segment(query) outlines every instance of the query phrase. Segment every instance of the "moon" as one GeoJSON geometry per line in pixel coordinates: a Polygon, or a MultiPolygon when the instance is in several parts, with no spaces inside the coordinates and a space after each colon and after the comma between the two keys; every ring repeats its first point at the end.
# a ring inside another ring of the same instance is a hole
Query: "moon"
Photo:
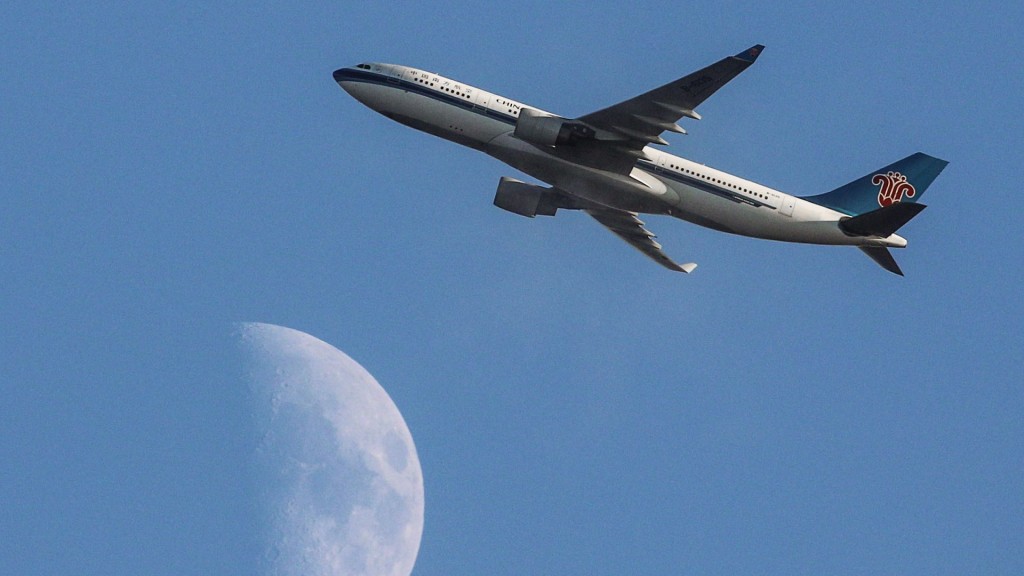
{"type": "Polygon", "coordinates": [[[408,427],[390,396],[365,369],[340,350],[308,334],[285,327],[259,323],[241,324],[240,338],[245,355],[246,378],[251,388],[258,441],[255,452],[257,491],[266,521],[261,569],[268,575],[364,575],[409,576],[419,551],[424,519],[424,492],[421,465],[408,427]]]}

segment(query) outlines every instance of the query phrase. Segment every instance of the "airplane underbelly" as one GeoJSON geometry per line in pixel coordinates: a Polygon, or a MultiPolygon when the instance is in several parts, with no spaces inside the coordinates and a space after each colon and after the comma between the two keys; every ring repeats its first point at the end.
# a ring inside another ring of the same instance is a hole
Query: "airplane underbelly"
{"type": "Polygon", "coordinates": [[[352,81],[345,81],[340,84],[344,90],[357,100],[372,109],[381,112],[394,106],[395,99],[400,92],[393,88],[373,83],[352,81]]]}
{"type": "Polygon", "coordinates": [[[434,135],[474,148],[481,148],[485,143],[501,133],[510,130],[507,125],[494,119],[487,117],[483,108],[475,106],[471,108],[458,107],[415,92],[396,89],[390,89],[391,93],[386,108],[382,107],[381,112],[402,123],[434,135]]]}
{"type": "Polygon", "coordinates": [[[757,206],[709,193],[692,187],[674,185],[680,199],[673,211],[673,215],[696,224],[718,230],[751,237],[781,241],[820,244],[858,244],[858,240],[844,234],[837,225],[837,220],[830,215],[807,210],[802,214],[799,208],[804,202],[797,200],[797,211],[791,215],[771,206],[757,206]]]}
{"type": "Polygon", "coordinates": [[[459,108],[450,108],[450,112],[447,118],[448,129],[473,140],[479,148],[501,134],[508,132],[512,127],[505,123],[487,116],[485,108],[475,106],[471,109],[459,108]]]}

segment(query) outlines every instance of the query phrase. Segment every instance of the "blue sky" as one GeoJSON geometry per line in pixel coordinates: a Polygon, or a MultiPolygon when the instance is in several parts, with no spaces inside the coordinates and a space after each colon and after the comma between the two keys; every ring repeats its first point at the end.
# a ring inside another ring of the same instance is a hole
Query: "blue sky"
{"type": "Polygon", "coordinates": [[[1019,168],[1022,164],[1020,5],[940,3],[917,6],[718,2],[704,6],[673,3],[341,3],[304,7],[234,2],[150,5],[37,3],[6,7],[0,20],[0,168],[4,189],[0,223],[0,572],[16,574],[252,574],[256,555],[248,408],[232,362],[234,322],[263,321],[303,330],[342,349],[374,374],[402,410],[417,443],[426,482],[426,525],[415,574],[1018,574],[1024,570],[1024,417],[1019,168]],[[331,70],[367,59],[416,65],[563,115],[580,115],[645,91],[756,43],[768,46],[758,63],[704,104],[688,136],[671,136],[672,152],[795,194],[820,194],[919,149],[951,162],[923,199],[931,207],[903,230],[911,245],[896,254],[907,277],[888,275],[856,250],[779,244],[729,236],[665,218],[646,219],[671,256],[701,264],[689,277],[664,271],[579,213],[527,221],[490,204],[500,175],[521,176],[488,157],[397,125],[358,104],[332,83],[331,70]]]}

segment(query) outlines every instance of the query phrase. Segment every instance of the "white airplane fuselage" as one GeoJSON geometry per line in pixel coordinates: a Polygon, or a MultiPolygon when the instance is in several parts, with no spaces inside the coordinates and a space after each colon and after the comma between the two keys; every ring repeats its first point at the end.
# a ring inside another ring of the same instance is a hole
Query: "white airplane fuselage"
{"type": "Polygon", "coordinates": [[[886,238],[849,235],[840,228],[839,221],[847,215],[806,200],[647,146],[628,176],[576,163],[561,157],[556,146],[536,146],[513,135],[521,109],[534,107],[429,72],[398,65],[374,63],[339,70],[334,75],[338,84],[358,101],[395,121],[483,152],[551,186],[588,201],[616,209],[641,213],[670,215],[709,228],[745,236],[789,242],[835,245],[905,247],[907,241],[894,233],[886,238]]]}

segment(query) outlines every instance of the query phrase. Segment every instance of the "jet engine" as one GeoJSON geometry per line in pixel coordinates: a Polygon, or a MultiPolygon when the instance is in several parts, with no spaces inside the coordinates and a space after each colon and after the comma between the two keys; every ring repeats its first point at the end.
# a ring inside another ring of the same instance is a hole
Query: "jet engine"
{"type": "Polygon", "coordinates": [[[514,213],[532,218],[538,215],[554,216],[559,206],[557,198],[551,189],[526,183],[509,177],[501,177],[494,201],[495,206],[514,213]]]}
{"type": "Polygon", "coordinates": [[[521,109],[515,128],[514,134],[517,138],[536,145],[551,146],[570,144],[580,140],[591,139],[595,138],[595,131],[587,125],[560,117],[543,113],[533,109],[525,107],[521,109]]]}

